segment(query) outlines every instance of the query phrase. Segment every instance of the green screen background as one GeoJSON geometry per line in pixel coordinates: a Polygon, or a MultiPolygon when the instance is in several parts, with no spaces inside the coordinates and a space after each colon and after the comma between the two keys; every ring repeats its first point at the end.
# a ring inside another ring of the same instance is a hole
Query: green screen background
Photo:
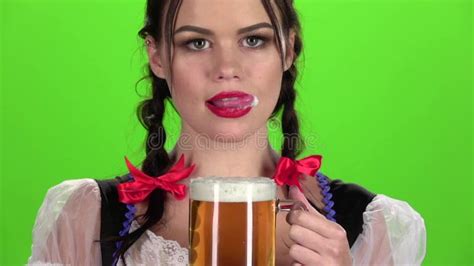
{"type": "MultiPolygon", "coordinates": [[[[424,265],[473,265],[472,126],[472,3],[468,1],[407,1],[383,0],[375,1],[297,0],[296,4],[302,19],[305,50],[298,87],[297,109],[300,114],[303,132],[310,142],[303,156],[315,153],[323,155],[322,171],[331,177],[357,183],[372,191],[406,201],[424,217],[427,229],[427,254],[424,265]]],[[[4,0],[1,5],[1,135],[0,222],[1,234],[0,265],[19,265],[25,263],[30,253],[31,233],[37,211],[48,188],[66,179],[83,178],[109,178],[126,171],[123,155],[136,162],[144,157],[143,141],[145,133],[133,113],[141,95],[146,95],[147,87],[143,82],[135,89],[135,82],[142,76],[145,59],[137,33],[143,19],[144,1],[120,0],[4,0]]],[[[175,115],[166,118],[169,140],[166,147],[172,147],[179,131],[179,118],[175,115]]],[[[272,131],[271,140],[274,147],[279,147],[280,136],[277,131],[272,131]]]]}

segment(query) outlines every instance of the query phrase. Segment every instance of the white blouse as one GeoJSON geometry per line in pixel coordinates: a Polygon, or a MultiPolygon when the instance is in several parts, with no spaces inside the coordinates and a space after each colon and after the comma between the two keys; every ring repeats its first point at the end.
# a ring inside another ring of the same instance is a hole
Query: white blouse
{"type": "MultiPolygon", "coordinates": [[[[100,221],[101,199],[99,187],[94,179],[77,179],[65,181],[49,189],[44,201],[38,212],[33,231],[32,255],[28,259],[28,265],[101,265],[101,253],[100,244],[93,241],[100,239],[100,221]]],[[[367,206],[363,216],[363,230],[351,247],[354,265],[420,265],[425,257],[426,247],[426,231],[423,219],[408,203],[391,198],[379,193],[367,206]]],[[[188,249],[180,246],[176,241],[165,239],[148,230],[126,251],[125,258],[127,265],[188,265],[188,249]]],[[[134,221],[129,231],[135,230],[139,225],[134,221]]],[[[123,265],[120,259],[117,265],[123,265]]]]}

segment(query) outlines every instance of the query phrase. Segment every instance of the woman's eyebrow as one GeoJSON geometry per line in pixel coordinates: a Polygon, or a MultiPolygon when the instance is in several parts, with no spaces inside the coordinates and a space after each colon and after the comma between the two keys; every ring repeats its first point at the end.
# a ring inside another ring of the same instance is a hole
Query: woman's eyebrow
{"type": "MultiPolygon", "coordinates": [[[[175,35],[181,32],[188,31],[196,32],[201,34],[206,35],[214,36],[216,34],[214,32],[208,29],[196,26],[188,25],[184,25],[177,29],[174,33],[174,35],[175,35]]],[[[253,31],[260,28],[268,28],[273,29],[272,25],[268,23],[265,22],[259,23],[239,29],[236,34],[242,34],[244,33],[253,31]]]]}

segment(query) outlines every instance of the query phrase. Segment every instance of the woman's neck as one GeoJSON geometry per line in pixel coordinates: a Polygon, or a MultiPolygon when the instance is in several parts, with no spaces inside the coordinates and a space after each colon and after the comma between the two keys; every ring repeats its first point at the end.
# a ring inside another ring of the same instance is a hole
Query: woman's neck
{"type": "Polygon", "coordinates": [[[170,157],[176,160],[183,154],[186,160],[185,165],[188,166],[195,163],[196,167],[190,177],[207,176],[231,176],[252,177],[261,176],[272,177],[280,156],[269,144],[267,131],[266,127],[251,135],[238,141],[234,141],[222,139],[216,140],[209,137],[188,132],[182,132],[178,141],[171,153],[170,157]]]}

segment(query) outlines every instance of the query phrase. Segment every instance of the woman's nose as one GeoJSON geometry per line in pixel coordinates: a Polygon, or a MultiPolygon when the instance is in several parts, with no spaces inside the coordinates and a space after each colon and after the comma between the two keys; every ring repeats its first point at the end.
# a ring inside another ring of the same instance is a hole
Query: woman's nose
{"type": "Polygon", "coordinates": [[[241,60],[241,56],[236,48],[227,47],[229,48],[220,48],[215,50],[214,71],[214,77],[216,81],[231,80],[237,80],[241,78],[242,73],[241,60]]]}

